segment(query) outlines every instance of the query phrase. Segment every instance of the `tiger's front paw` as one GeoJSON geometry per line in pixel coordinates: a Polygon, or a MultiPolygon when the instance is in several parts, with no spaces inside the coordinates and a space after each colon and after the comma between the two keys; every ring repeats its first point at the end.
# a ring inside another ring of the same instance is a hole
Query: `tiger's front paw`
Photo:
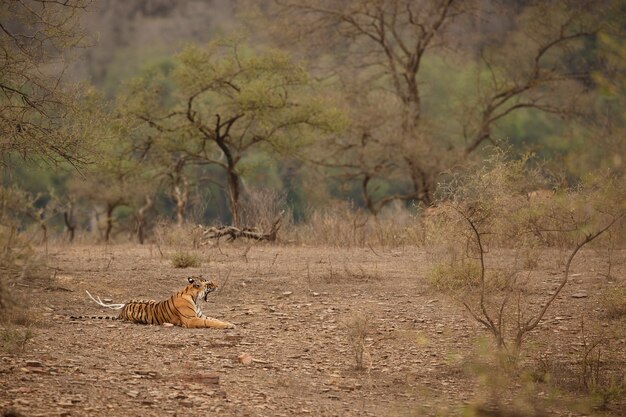
{"type": "Polygon", "coordinates": [[[237,327],[234,324],[227,322],[225,323],[223,328],[226,329],[234,329],[237,327]]]}

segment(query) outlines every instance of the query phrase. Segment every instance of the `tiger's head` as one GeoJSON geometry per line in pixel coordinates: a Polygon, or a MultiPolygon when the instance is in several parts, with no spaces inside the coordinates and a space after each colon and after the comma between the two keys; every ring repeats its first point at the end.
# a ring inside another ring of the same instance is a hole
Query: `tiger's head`
{"type": "Polygon", "coordinates": [[[216,290],[219,287],[212,281],[207,280],[200,276],[192,276],[187,278],[189,283],[188,288],[192,294],[194,299],[202,298],[206,303],[208,296],[208,294],[216,290]]]}

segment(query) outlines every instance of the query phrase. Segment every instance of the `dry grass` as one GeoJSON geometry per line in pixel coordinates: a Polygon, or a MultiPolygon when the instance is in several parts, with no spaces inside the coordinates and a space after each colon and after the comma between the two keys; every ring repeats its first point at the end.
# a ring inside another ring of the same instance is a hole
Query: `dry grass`
{"type": "Polygon", "coordinates": [[[24,352],[29,341],[34,337],[34,333],[30,327],[21,327],[10,325],[6,326],[0,327],[0,349],[5,352],[13,354],[21,352],[24,352]]]}
{"type": "Polygon", "coordinates": [[[166,249],[173,249],[179,251],[186,249],[198,247],[201,239],[202,230],[195,225],[190,223],[183,224],[182,227],[170,222],[162,220],[160,221],[154,226],[152,239],[162,253],[164,253],[166,249]]]}
{"type": "Polygon", "coordinates": [[[389,247],[416,246],[423,244],[423,231],[414,212],[406,208],[398,206],[389,207],[374,218],[362,209],[355,207],[352,203],[336,201],[323,208],[313,210],[308,214],[305,222],[294,226],[284,233],[283,240],[302,244],[350,248],[355,247],[389,247]]]}
{"type": "Polygon", "coordinates": [[[466,262],[458,264],[442,263],[434,265],[429,274],[430,281],[435,288],[441,291],[456,291],[465,288],[478,286],[480,283],[480,265],[475,262],[466,262]]]}
{"type": "Polygon", "coordinates": [[[555,355],[541,354],[534,359],[535,363],[529,374],[532,380],[549,391],[557,395],[561,393],[571,393],[576,397],[572,399],[572,406],[584,413],[593,415],[616,409],[626,410],[626,364],[620,354],[620,347],[623,336],[623,325],[621,331],[619,325],[608,330],[590,316],[588,322],[582,320],[579,328],[577,348],[574,355],[567,356],[560,354],[555,355]]]}
{"type": "MultiPolygon", "coordinates": [[[[45,350],[45,364],[56,370],[70,358],[82,364],[83,372],[64,375],[84,400],[74,406],[77,414],[89,414],[85,407],[102,407],[96,415],[108,415],[111,411],[101,404],[102,390],[127,410],[138,410],[149,416],[150,408],[115,387],[95,387],[87,382],[104,372],[122,381],[142,362],[161,376],[156,379],[140,379],[142,391],[164,393],[158,409],[175,412],[180,403],[168,395],[181,378],[179,362],[191,367],[198,365],[226,376],[219,383],[232,402],[225,403],[219,396],[202,397],[202,402],[228,408],[220,415],[240,415],[243,401],[255,407],[267,406],[266,397],[279,399],[265,415],[291,414],[305,408],[315,415],[390,415],[393,407],[407,415],[429,415],[440,404],[446,415],[458,415],[461,405],[467,405],[468,416],[494,412],[538,415],[545,407],[556,415],[566,415],[571,406],[567,402],[545,403],[550,396],[567,398],[597,396],[593,404],[602,405],[602,391],[611,416],[620,415],[614,373],[602,373],[616,368],[624,355],[622,345],[613,342],[601,351],[599,374],[594,361],[598,354],[588,357],[595,379],[593,392],[580,389],[582,343],[574,320],[554,322],[554,316],[574,317],[586,307],[593,312],[600,295],[593,292],[606,278],[591,272],[604,262],[595,251],[584,252],[575,272],[583,275],[571,284],[590,295],[586,298],[564,297],[533,338],[533,348],[523,360],[548,352],[556,367],[565,367],[569,374],[551,368],[527,381],[523,366],[496,363],[492,340],[474,360],[485,368],[467,367],[477,339],[486,335],[456,303],[433,290],[427,279],[432,266],[424,250],[416,247],[396,248],[346,248],[259,243],[249,246],[224,242],[221,246],[192,251],[206,260],[198,272],[215,278],[220,286],[203,311],[237,323],[238,329],[229,332],[192,330],[116,323],[114,328],[98,322],[69,323],[63,316],[100,312],[83,291],[121,301],[136,297],[159,299],[184,286],[186,272],[172,266],[169,257],[161,258],[153,245],[65,246],[54,248],[54,266],[62,270],[55,283],[72,291],[49,292],[47,286],[18,287],[19,291],[46,302],[32,306],[33,315],[42,317],[46,326],[36,327],[37,337],[29,339],[24,326],[6,335],[18,361],[23,357],[38,359],[45,350]],[[244,351],[261,361],[244,368],[235,358],[244,351]],[[152,349],[132,349],[139,342],[152,349]],[[261,391],[268,396],[249,395],[261,391]]],[[[29,386],[28,396],[37,395],[42,405],[49,408],[63,395],[61,386],[47,384],[48,374],[33,374],[36,380],[21,381],[19,373],[7,372],[0,388],[29,386]]],[[[551,290],[555,277],[549,274],[554,253],[542,252],[536,262],[539,272],[530,291],[551,290]]],[[[505,265],[517,259],[513,250],[491,251],[505,265]]],[[[0,401],[11,406],[14,398],[9,392],[0,401]]],[[[625,266],[615,264],[614,274],[621,277],[625,266]]],[[[173,253],[177,248],[166,247],[165,254],[173,253]]]]}
{"type": "Polygon", "coordinates": [[[187,252],[183,252],[179,251],[174,253],[171,258],[172,265],[176,268],[196,268],[201,266],[201,262],[200,257],[196,254],[187,252]]]}
{"type": "Polygon", "coordinates": [[[372,329],[371,328],[370,315],[364,313],[359,311],[359,312],[352,313],[345,323],[345,327],[349,345],[353,354],[355,366],[355,369],[360,370],[368,368],[364,362],[365,357],[369,356],[366,345],[366,340],[372,329]]]}
{"type": "Polygon", "coordinates": [[[605,317],[612,320],[618,320],[626,317],[626,281],[621,283],[615,284],[604,290],[604,291],[601,297],[601,305],[604,310],[605,317]]]}

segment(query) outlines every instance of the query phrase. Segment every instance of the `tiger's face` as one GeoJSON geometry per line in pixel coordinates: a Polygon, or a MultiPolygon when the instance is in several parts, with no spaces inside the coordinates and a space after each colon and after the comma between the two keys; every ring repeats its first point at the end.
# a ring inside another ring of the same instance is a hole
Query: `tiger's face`
{"type": "Polygon", "coordinates": [[[193,276],[188,278],[189,284],[193,286],[193,288],[197,295],[197,298],[202,298],[206,302],[208,298],[209,293],[214,291],[219,287],[212,281],[207,280],[200,276],[193,276]]]}

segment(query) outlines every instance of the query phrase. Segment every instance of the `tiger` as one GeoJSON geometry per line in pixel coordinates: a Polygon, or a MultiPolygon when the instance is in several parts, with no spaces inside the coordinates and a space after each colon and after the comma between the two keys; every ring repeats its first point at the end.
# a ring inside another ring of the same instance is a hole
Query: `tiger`
{"type": "Polygon", "coordinates": [[[160,301],[148,300],[132,300],[122,304],[106,304],[99,297],[95,298],[87,291],[88,296],[100,306],[121,311],[118,316],[73,316],[72,319],[92,318],[116,320],[122,320],[142,324],[160,325],[169,323],[187,328],[206,328],[229,329],[235,328],[234,324],[205,316],[198,305],[198,299],[202,298],[206,302],[209,294],[218,288],[215,283],[200,276],[188,277],[188,283],[184,288],[165,300],[160,301]]]}

